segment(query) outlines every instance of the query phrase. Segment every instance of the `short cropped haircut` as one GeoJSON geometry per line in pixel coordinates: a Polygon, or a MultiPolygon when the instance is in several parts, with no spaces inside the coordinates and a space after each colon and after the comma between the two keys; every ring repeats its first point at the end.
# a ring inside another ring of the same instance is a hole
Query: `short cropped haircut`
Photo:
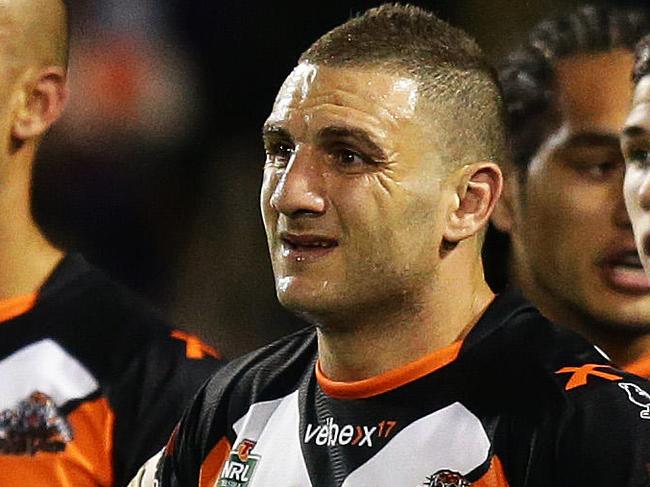
{"type": "Polygon", "coordinates": [[[634,84],[638,84],[641,79],[650,73],[650,35],[645,35],[638,43],[635,49],[635,62],[633,72],[633,78],[634,84]]]}
{"type": "Polygon", "coordinates": [[[506,153],[503,107],[495,73],[475,41],[465,33],[441,20],[432,13],[421,8],[409,5],[386,4],[369,10],[325,34],[303,53],[298,62],[337,67],[380,69],[385,72],[410,78],[418,83],[420,92],[433,106],[433,120],[446,169],[452,170],[465,164],[482,160],[501,161],[506,153]]]}
{"type": "Polygon", "coordinates": [[[639,39],[650,31],[650,23],[647,12],[638,9],[585,5],[567,15],[542,21],[530,31],[523,45],[509,55],[498,71],[505,102],[512,153],[512,157],[524,182],[529,164],[545,140],[562,123],[557,108],[558,99],[555,68],[559,60],[585,53],[600,53],[619,48],[632,50],[639,39]]]}

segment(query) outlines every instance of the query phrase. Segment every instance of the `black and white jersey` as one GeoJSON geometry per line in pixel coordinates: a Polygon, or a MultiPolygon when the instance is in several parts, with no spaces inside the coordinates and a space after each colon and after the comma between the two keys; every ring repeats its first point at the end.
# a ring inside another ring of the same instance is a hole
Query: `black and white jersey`
{"type": "Polygon", "coordinates": [[[124,485],[131,479],[141,464],[164,445],[185,406],[203,383],[221,364],[211,349],[192,336],[171,329],[141,301],[94,269],[79,256],[72,255],[65,258],[35,297],[35,301],[16,315],[0,317],[0,486],[87,487],[124,485]]]}
{"type": "Polygon", "coordinates": [[[155,484],[164,487],[397,487],[501,487],[650,486],[650,386],[646,381],[614,368],[594,347],[572,332],[553,325],[517,293],[507,293],[497,297],[464,340],[387,374],[354,383],[337,383],[324,377],[318,365],[316,331],[310,327],[228,365],[204,386],[181,421],[155,465],[155,484]]]}

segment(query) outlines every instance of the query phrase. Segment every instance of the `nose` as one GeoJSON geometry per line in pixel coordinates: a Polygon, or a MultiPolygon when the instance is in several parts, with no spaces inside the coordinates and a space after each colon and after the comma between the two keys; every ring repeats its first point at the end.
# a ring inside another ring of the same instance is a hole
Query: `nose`
{"type": "Polygon", "coordinates": [[[324,213],[326,208],[326,200],[323,194],[324,190],[323,180],[324,176],[322,169],[313,150],[304,146],[296,149],[289,162],[279,179],[270,199],[270,205],[274,210],[287,216],[297,216],[302,215],[317,216],[324,213]]]}

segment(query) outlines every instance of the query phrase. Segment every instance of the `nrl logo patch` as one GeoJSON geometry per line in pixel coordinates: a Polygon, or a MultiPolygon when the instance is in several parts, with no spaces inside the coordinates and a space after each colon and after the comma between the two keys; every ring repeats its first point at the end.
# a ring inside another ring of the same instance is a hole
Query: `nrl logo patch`
{"type": "Polygon", "coordinates": [[[650,419],[650,394],[637,385],[632,383],[618,383],[618,386],[623,389],[627,393],[629,401],[641,408],[640,417],[643,419],[650,419]]]}
{"type": "Polygon", "coordinates": [[[428,477],[422,487],[470,487],[471,483],[464,478],[460,473],[449,470],[442,470],[428,477]]]}
{"type": "Polygon", "coordinates": [[[218,480],[214,487],[245,487],[249,485],[255,470],[257,464],[261,457],[252,453],[257,442],[251,440],[245,439],[231,452],[227,461],[225,462],[218,480]]]}
{"type": "Polygon", "coordinates": [[[58,410],[53,400],[46,394],[39,392],[33,392],[28,398],[19,402],[15,408],[0,411],[0,453],[14,455],[27,455],[32,456],[39,452],[59,452],[64,450],[66,446],[73,438],[72,430],[65,418],[58,410]]]}

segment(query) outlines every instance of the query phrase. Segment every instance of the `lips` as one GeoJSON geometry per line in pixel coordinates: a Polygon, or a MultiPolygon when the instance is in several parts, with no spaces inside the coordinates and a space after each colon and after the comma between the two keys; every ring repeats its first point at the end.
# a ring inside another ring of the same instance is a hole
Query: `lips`
{"type": "Polygon", "coordinates": [[[610,287],[620,292],[632,294],[645,294],[650,292],[650,282],[643,268],[638,254],[636,250],[628,249],[611,254],[604,259],[601,266],[605,280],[610,287]]]}
{"type": "Polygon", "coordinates": [[[299,234],[284,232],[279,235],[282,243],[282,255],[296,261],[313,260],[321,258],[330,253],[338,246],[338,241],[334,238],[328,236],[315,234],[299,234]]]}

